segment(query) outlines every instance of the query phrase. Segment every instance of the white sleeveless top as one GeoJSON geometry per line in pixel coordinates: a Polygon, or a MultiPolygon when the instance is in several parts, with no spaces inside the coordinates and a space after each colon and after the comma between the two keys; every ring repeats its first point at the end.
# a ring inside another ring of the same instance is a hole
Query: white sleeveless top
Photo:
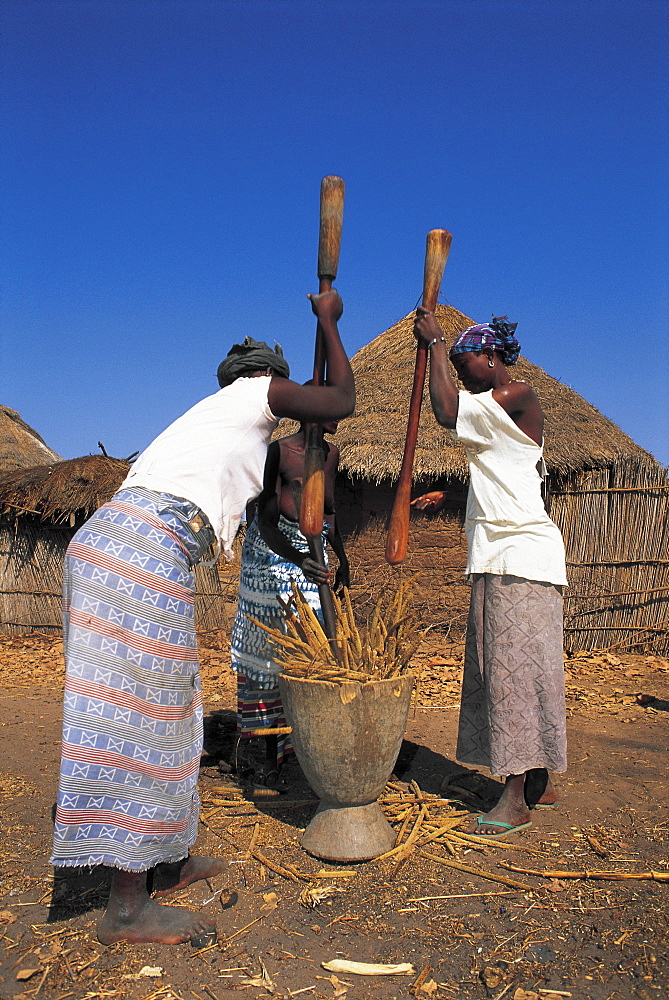
{"type": "Polygon", "coordinates": [[[536,465],[542,461],[543,446],[538,445],[522,431],[492,395],[492,390],[478,394],[459,391],[457,424],[451,435],[464,445],[469,464],[470,478],[465,525],[468,544],[467,574],[488,573],[513,576],[560,585],[567,585],[564,544],[559,529],[546,513],[541,495],[541,479],[536,465]]]}
{"type": "Polygon", "coordinates": [[[194,503],[206,514],[219,540],[225,557],[232,560],[232,544],[247,503],[261,493],[266,454],[271,434],[279,421],[269,409],[268,394],[271,376],[242,377],[196,404],[161,433],[136,459],[122,487],[140,487],[185,498],[194,503]]]}

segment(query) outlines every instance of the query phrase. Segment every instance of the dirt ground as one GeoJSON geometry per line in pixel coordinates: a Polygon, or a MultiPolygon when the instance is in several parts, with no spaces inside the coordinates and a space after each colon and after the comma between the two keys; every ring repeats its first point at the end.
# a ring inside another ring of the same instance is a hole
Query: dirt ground
{"type": "Polygon", "coordinates": [[[234,686],[226,653],[202,649],[206,718],[206,751],[201,768],[202,826],[196,852],[218,854],[230,862],[223,875],[185,890],[173,901],[216,917],[219,939],[212,947],[99,945],[94,930],[109,891],[106,870],[53,870],[48,863],[59,754],[63,669],[59,641],[34,635],[0,640],[0,797],[2,808],[0,891],[0,998],[130,998],[134,1000],[222,1000],[233,992],[249,997],[398,998],[545,1000],[623,1000],[667,997],[669,982],[667,734],[669,719],[669,661],[651,656],[581,654],[567,661],[570,771],[556,780],[561,799],[557,809],[534,811],[532,827],[508,841],[480,846],[457,838],[450,830],[464,808],[475,813],[489,807],[501,790],[498,781],[454,763],[460,661],[433,639],[415,660],[420,670],[419,691],[394,775],[383,799],[384,810],[409,845],[388,859],[344,867],[312,858],[300,848],[300,835],[315,810],[315,800],[296,763],[288,768],[290,791],[282,797],[253,802],[227,770],[234,747],[234,686]],[[409,974],[369,976],[327,970],[321,965],[335,959],[412,965],[409,974]]]}

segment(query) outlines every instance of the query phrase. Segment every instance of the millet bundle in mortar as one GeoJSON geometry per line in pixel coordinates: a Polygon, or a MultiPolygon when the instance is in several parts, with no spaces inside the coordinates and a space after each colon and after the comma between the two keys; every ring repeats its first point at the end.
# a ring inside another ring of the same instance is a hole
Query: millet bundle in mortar
{"type": "Polygon", "coordinates": [[[342,683],[356,681],[362,683],[396,677],[405,672],[422,639],[412,608],[412,580],[401,580],[394,592],[382,591],[362,633],[356,625],[348,589],[344,588],[342,598],[333,595],[336,617],[336,643],[331,643],[325,634],[321,623],[295,583],[292,583],[293,597],[285,601],[278,597],[283,617],[273,629],[251,618],[270,638],[273,658],[289,676],[342,683]]]}

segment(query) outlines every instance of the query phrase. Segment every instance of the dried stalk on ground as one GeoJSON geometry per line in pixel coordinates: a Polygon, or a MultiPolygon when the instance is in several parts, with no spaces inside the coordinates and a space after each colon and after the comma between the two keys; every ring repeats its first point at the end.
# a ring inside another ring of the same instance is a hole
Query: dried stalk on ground
{"type": "Polygon", "coordinates": [[[523,868],[499,861],[500,866],[512,871],[544,878],[590,880],[609,880],[613,881],[636,880],[651,880],[661,882],[669,882],[669,873],[656,871],[629,872],[609,871],[592,871],[588,870],[576,871],[563,870],[549,871],[541,871],[523,868]]]}

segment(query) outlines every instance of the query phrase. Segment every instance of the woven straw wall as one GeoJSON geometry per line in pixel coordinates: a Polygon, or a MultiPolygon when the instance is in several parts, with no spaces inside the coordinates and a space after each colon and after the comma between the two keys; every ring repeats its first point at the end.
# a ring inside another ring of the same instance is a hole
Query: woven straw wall
{"type": "MultiPolygon", "coordinates": [[[[0,631],[6,634],[18,634],[34,631],[61,631],[62,585],[63,564],[66,548],[76,528],[57,527],[25,517],[17,520],[0,522],[0,631]]],[[[195,622],[198,633],[215,633],[228,628],[228,618],[222,598],[219,576],[215,567],[197,566],[196,573],[195,622]]]]}
{"type": "Polygon", "coordinates": [[[63,558],[72,532],[62,528],[50,528],[23,520],[20,525],[8,524],[0,525],[0,631],[10,634],[18,634],[29,631],[61,631],[61,587],[63,558]]]}
{"type": "Polygon", "coordinates": [[[621,462],[612,469],[583,472],[570,477],[550,492],[547,505],[550,514],[562,531],[567,553],[567,569],[570,586],[565,593],[565,647],[570,651],[596,649],[638,650],[666,655],[669,651],[669,490],[663,469],[621,462]]]}

